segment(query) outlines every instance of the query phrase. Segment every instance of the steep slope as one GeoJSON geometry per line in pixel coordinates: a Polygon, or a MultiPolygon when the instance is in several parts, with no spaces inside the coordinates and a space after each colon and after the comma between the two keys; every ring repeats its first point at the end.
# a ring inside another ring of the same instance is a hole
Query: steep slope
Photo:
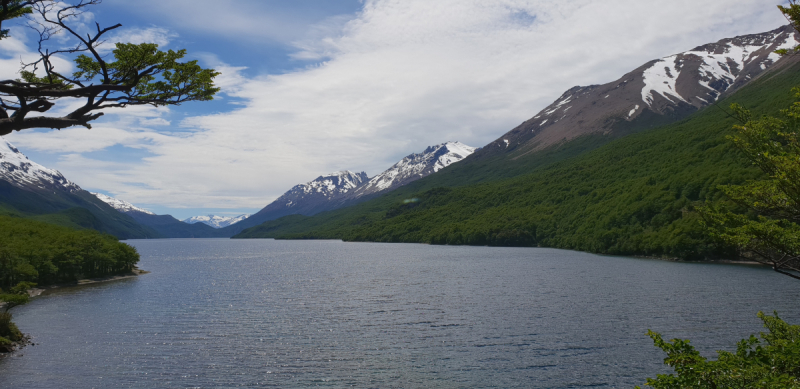
{"type": "Polygon", "coordinates": [[[243,214],[238,216],[230,217],[226,217],[214,215],[202,216],[197,216],[189,218],[183,220],[184,223],[191,224],[202,223],[214,228],[223,228],[229,226],[247,218],[251,214],[243,214]]]}
{"type": "Polygon", "coordinates": [[[216,229],[204,224],[189,224],[182,222],[170,215],[157,215],[144,209],[137,207],[129,202],[105,195],[96,193],[91,194],[118,211],[130,217],[140,224],[158,232],[159,237],[168,238],[197,238],[220,237],[231,237],[225,233],[221,233],[216,229]]]}
{"type": "MultiPolygon", "coordinates": [[[[519,246],[547,246],[613,254],[662,256],[692,259],[735,255],[726,247],[720,246],[705,235],[692,206],[709,201],[716,203],[724,201],[717,185],[740,183],[760,176],[760,172],[745,160],[726,138],[735,122],[723,109],[703,109],[684,121],[618,139],[594,150],[517,177],[458,187],[429,187],[442,176],[436,175],[416,182],[376,199],[351,207],[308,217],[294,216],[272,221],[244,231],[236,237],[337,238],[345,240],[519,246]],[[418,202],[405,202],[410,198],[418,198],[418,202]]],[[[735,101],[752,109],[755,115],[774,114],[794,100],[790,88],[800,84],[800,65],[797,58],[790,58],[722,101],[721,108],[735,101]]]]}
{"type": "Polygon", "coordinates": [[[776,63],[780,57],[773,52],[778,49],[795,47],[800,41],[800,35],[788,25],[769,32],[740,36],[700,46],[688,51],[648,62],[617,80],[603,85],[577,86],[567,91],[552,104],[527,121],[505,134],[476,153],[476,158],[505,153],[516,153],[515,158],[589,134],[604,134],[630,131],[674,122],[716,101],[723,95],[733,93],[776,63]]]}
{"type": "Polygon", "coordinates": [[[119,212],[67,179],[59,172],[45,167],[29,159],[3,138],[0,142],[0,210],[2,214],[35,219],[69,227],[93,229],[110,234],[122,239],[135,238],[153,238],[161,236],[155,231],[141,225],[131,218],[119,212]]]}

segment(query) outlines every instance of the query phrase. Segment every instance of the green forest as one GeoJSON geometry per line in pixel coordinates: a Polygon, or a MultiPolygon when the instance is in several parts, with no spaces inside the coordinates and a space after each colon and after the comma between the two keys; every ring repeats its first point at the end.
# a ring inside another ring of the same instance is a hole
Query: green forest
{"type": "Polygon", "coordinates": [[[120,242],[113,236],[86,229],[80,230],[58,226],[38,221],[5,216],[0,216],[0,288],[8,289],[22,282],[28,282],[44,285],[71,282],[87,277],[96,277],[131,272],[139,260],[139,255],[133,247],[120,242]]]}
{"type": "MultiPolygon", "coordinates": [[[[791,87],[800,84],[800,65],[794,64],[779,71],[768,73],[716,105],[707,108],[680,122],[609,141],[597,148],[582,146],[585,152],[566,158],[555,158],[548,164],[539,159],[534,165],[520,160],[519,165],[531,166],[530,171],[508,178],[497,176],[490,165],[514,163],[511,159],[472,162],[466,161],[379,198],[355,206],[310,217],[290,216],[243,231],[235,238],[334,238],[353,241],[404,242],[466,245],[543,246],[619,255],[639,255],[688,259],[731,257],[733,248],[707,234],[695,207],[707,204],[720,204],[729,202],[718,187],[761,178],[763,174],[746,159],[726,137],[732,134],[736,121],[728,107],[735,102],[750,109],[755,114],[772,115],[794,102],[791,87]],[[473,166],[479,182],[458,186],[450,173],[467,174],[473,166]]],[[[559,147],[570,150],[570,143],[585,144],[593,139],[579,139],[559,147]]]]}

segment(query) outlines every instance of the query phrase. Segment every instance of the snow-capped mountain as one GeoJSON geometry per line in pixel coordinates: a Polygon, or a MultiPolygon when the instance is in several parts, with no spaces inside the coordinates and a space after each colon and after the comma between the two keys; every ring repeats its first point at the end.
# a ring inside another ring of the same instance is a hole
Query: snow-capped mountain
{"type": "Polygon", "coordinates": [[[269,212],[279,210],[288,212],[287,214],[313,214],[325,210],[331,201],[342,198],[348,193],[362,185],[368,180],[366,172],[355,173],[348,171],[341,171],[321,176],[309,182],[297,185],[253,216],[258,215],[265,211],[269,212]]]}
{"type": "Polygon", "coordinates": [[[700,46],[688,51],[651,61],[613,82],[604,85],[578,86],[571,88],[553,103],[535,116],[480,150],[476,156],[509,152],[532,152],[591,133],[606,134],[654,122],[664,123],[678,120],[738,89],[783,59],[773,51],[784,48],[792,48],[800,42],[800,35],[788,25],[769,32],[735,37],[700,46]]]}
{"type": "Polygon", "coordinates": [[[214,228],[222,228],[236,223],[247,218],[251,214],[243,214],[237,216],[231,217],[227,217],[214,215],[202,216],[197,216],[188,218],[182,221],[185,223],[190,224],[202,223],[210,226],[214,228]]]}
{"type": "Polygon", "coordinates": [[[434,173],[452,164],[462,160],[477,150],[460,142],[448,142],[426,148],[423,152],[409,155],[382,173],[370,179],[362,172],[357,174],[349,171],[338,172],[323,176],[304,184],[297,185],[255,214],[231,227],[237,233],[246,228],[285,216],[297,214],[310,216],[314,214],[339,208],[365,200],[376,194],[387,192],[434,173]]]}
{"type": "Polygon", "coordinates": [[[0,139],[0,203],[3,207],[31,215],[59,214],[62,220],[67,220],[73,225],[96,230],[113,235],[123,239],[136,238],[150,238],[161,237],[158,233],[140,224],[119,212],[97,197],[82,189],[56,170],[45,167],[29,159],[16,148],[4,139],[0,139]]]}
{"type": "Polygon", "coordinates": [[[79,186],[65,178],[59,171],[47,168],[37,163],[30,160],[15,147],[3,138],[0,142],[0,178],[19,188],[31,190],[40,189],[65,191],[69,193],[74,193],[82,190],[79,186]]]}
{"type": "Polygon", "coordinates": [[[423,152],[409,155],[382,173],[374,177],[353,192],[352,197],[359,197],[389,190],[399,187],[436,172],[471,155],[477,149],[456,141],[428,147],[423,152]]]}
{"type": "Polygon", "coordinates": [[[95,196],[102,201],[108,204],[117,210],[124,213],[135,212],[139,212],[151,215],[155,215],[155,214],[142,208],[137,207],[130,203],[129,202],[112,197],[99,193],[89,192],[95,196]]]}
{"type": "Polygon", "coordinates": [[[348,171],[341,171],[318,177],[318,178],[307,183],[298,185],[294,187],[282,197],[289,195],[285,206],[290,207],[297,206],[297,202],[301,201],[306,198],[326,198],[328,199],[340,196],[362,185],[368,178],[366,172],[355,173],[348,171]]]}
{"type": "Polygon", "coordinates": [[[150,228],[156,231],[164,238],[196,238],[219,237],[226,236],[218,231],[207,223],[196,224],[182,222],[170,215],[158,215],[145,209],[136,206],[126,201],[98,193],[91,193],[97,198],[120,212],[129,216],[142,225],[150,228]]]}

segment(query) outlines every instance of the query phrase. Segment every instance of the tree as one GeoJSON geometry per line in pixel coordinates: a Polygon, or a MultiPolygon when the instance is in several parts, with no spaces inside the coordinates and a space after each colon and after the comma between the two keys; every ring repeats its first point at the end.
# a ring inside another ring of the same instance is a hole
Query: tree
{"type": "Polygon", "coordinates": [[[9,293],[4,293],[0,289],[0,302],[5,304],[4,312],[0,312],[0,352],[10,352],[14,350],[14,342],[22,341],[25,338],[16,325],[12,321],[12,314],[8,311],[14,307],[25,304],[29,301],[28,290],[37,284],[26,282],[21,282],[11,289],[9,293]]]}
{"type": "Polygon", "coordinates": [[[656,379],[648,378],[646,385],[658,389],[696,388],[701,389],[736,388],[800,388],[800,326],[788,324],[777,316],[768,316],[759,311],[758,315],[768,332],[760,334],[760,339],[753,335],[738,342],[736,352],[718,351],[719,358],[715,361],[710,361],[700,355],[690,344],[690,340],[673,339],[669,342],[664,341],[660,334],[648,330],[648,334],[653,340],[655,345],[667,353],[664,363],[674,368],[676,374],[668,374],[658,375],[656,379]]]}
{"type": "MultiPolygon", "coordinates": [[[[743,154],[768,177],[763,180],[750,182],[745,185],[728,185],[719,188],[745,213],[737,213],[721,208],[705,208],[700,210],[706,225],[713,236],[739,249],[743,257],[769,265],[778,272],[800,280],[800,88],[795,88],[793,92],[799,100],[781,111],[779,117],[768,117],[754,118],[748,110],[734,103],[731,108],[742,125],[734,126],[738,134],[728,137],[743,154]]],[[[800,32],[800,5],[794,0],[786,7],[778,7],[800,32]]],[[[794,49],[779,51],[783,56],[799,50],[799,46],[794,49]]]]}
{"type": "MultiPolygon", "coordinates": [[[[179,62],[186,54],[185,50],[158,51],[158,45],[150,43],[116,43],[111,59],[107,59],[108,46],[104,44],[109,32],[119,28],[121,24],[103,28],[96,22],[94,31],[83,30],[81,26],[73,26],[89,6],[100,4],[102,0],[74,0],[72,4],[50,0],[1,0],[0,22],[23,16],[27,18],[29,26],[38,32],[38,60],[22,64],[18,79],[0,80],[0,136],[29,128],[49,128],[60,129],[75,126],[92,127],[89,123],[102,116],[105,109],[126,107],[132,105],[148,105],[155,106],[178,105],[184,102],[212,100],[219,89],[214,86],[213,80],[219,73],[212,69],[203,69],[195,61],[179,62]],[[47,112],[55,105],[55,101],[68,98],[81,100],[82,105],[64,116],[30,116],[35,112],[47,112]],[[70,75],[56,68],[55,59],[67,57],[75,63],[76,70],[70,75]],[[73,45],[64,48],[63,43],[51,44],[51,40],[58,35],[65,35],[73,45]]],[[[8,36],[8,30],[2,30],[0,38],[8,36]]]]}

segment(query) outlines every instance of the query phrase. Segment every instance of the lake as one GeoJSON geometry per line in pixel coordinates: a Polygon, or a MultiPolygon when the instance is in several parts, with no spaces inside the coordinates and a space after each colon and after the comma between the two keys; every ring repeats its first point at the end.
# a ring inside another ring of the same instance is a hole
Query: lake
{"type": "Polygon", "coordinates": [[[133,279],[55,290],[11,311],[22,332],[33,335],[35,344],[0,360],[0,387],[5,388],[144,388],[279,387],[500,387],[593,388],[640,386],[646,377],[671,371],[662,364],[664,355],[644,333],[651,328],[669,338],[688,338],[707,357],[719,349],[733,350],[736,341],[763,329],[755,313],[778,311],[789,323],[800,324],[800,283],[764,267],[687,263],[607,256],[544,248],[503,248],[302,241],[202,239],[128,240],[142,255],[139,267],[152,272],[133,279]]]}

